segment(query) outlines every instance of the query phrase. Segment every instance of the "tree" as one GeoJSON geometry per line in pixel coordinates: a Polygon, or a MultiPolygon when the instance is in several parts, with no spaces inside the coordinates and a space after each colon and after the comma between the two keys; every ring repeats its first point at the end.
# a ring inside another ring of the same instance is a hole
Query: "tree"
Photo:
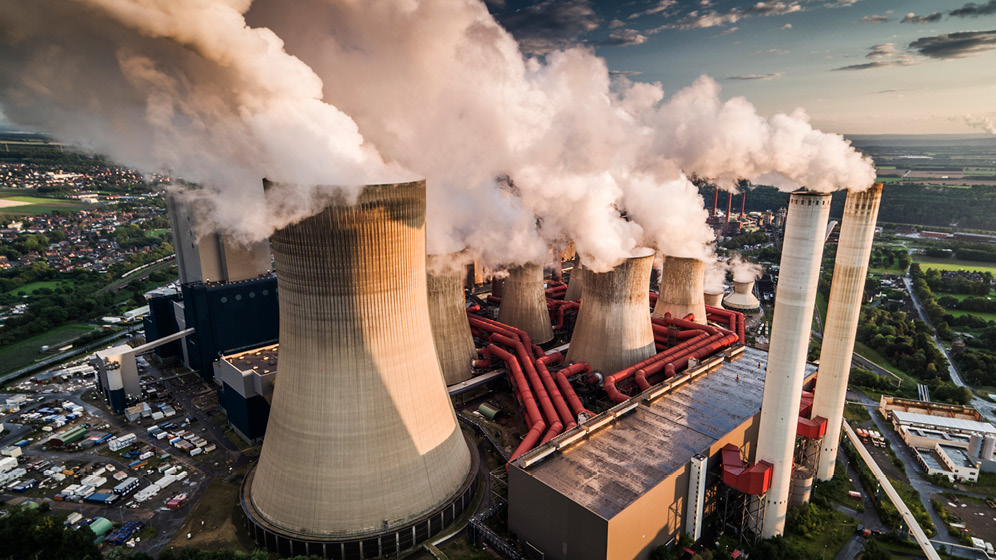
{"type": "Polygon", "coordinates": [[[4,558],[22,559],[99,560],[103,557],[94,542],[95,536],[87,526],[77,530],[71,530],[64,527],[62,518],[45,514],[48,508],[31,509],[14,506],[5,517],[0,518],[0,543],[3,543],[0,553],[4,558]]]}

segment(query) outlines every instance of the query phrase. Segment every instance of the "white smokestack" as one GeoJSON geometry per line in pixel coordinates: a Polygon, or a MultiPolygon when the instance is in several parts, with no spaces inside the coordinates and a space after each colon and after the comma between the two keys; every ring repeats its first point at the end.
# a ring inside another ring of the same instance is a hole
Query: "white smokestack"
{"type": "Polygon", "coordinates": [[[829,480],[833,477],[855,339],[883,186],[878,182],[865,192],[847,192],[837,251],[821,351],[819,370],[813,405],[812,415],[827,418],[827,425],[816,475],[821,480],[829,480]]]}
{"type": "Polygon", "coordinates": [[[765,497],[766,502],[762,524],[762,539],[783,534],[788,503],[797,423],[820,266],[830,206],[830,195],[807,192],[797,192],[790,195],[771,330],[771,339],[758,434],[756,460],[773,464],[772,484],[765,497]]]}
{"type": "Polygon", "coordinates": [[[631,257],[609,272],[602,273],[586,272],[581,302],[567,357],[571,363],[587,362],[593,371],[612,373],[652,356],[656,353],[648,303],[648,288],[654,257],[653,251],[648,249],[643,256],[631,257]]]}
{"type": "Polygon", "coordinates": [[[658,298],[653,311],[653,317],[657,318],[664,317],[666,313],[670,313],[672,317],[682,318],[692,313],[696,323],[707,324],[704,299],[704,283],[705,263],[701,260],[696,259],[665,256],[661,271],[661,278],[658,298]]]}

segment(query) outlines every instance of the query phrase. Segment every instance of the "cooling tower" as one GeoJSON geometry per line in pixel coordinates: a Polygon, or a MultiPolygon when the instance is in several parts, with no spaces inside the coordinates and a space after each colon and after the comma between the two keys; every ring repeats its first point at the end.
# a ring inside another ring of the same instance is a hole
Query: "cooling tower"
{"type": "Polygon", "coordinates": [[[573,267],[569,279],[567,290],[564,297],[564,301],[576,301],[580,299],[582,295],[585,269],[581,264],[580,259],[577,255],[573,261],[573,267]]]}
{"type": "Polygon", "coordinates": [[[790,488],[795,441],[804,373],[826,227],[830,208],[831,195],[799,191],[790,196],[782,250],[779,278],[776,291],[767,369],[760,416],[756,460],[773,464],[772,485],[764,497],[765,505],[762,526],[762,539],[783,534],[790,488]]]}
{"type": "Polygon", "coordinates": [[[760,310],[760,302],[753,294],[753,290],[755,282],[753,280],[748,282],[740,282],[734,281],[734,291],[728,295],[723,300],[722,305],[728,309],[743,313],[751,313],[760,310]]]}
{"type": "Polygon", "coordinates": [[[553,337],[552,325],[546,302],[542,265],[533,263],[529,263],[509,269],[509,275],[504,282],[503,293],[498,315],[498,321],[523,330],[529,335],[533,343],[540,344],[550,341],[553,337]]]}
{"type": "Polygon", "coordinates": [[[318,214],[276,232],[272,237],[280,297],[280,340],[278,374],[260,460],[244,484],[243,506],[257,542],[285,554],[317,554],[338,559],[359,552],[366,558],[408,547],[417,533],[420,540],[433,533],[469,502],[472,458],[451,406],[433,343],[427,301],[425,258],[425,181],[405,184],[367,186],[352,206],[336,201],[318,214]]]}
{"type": "Polygon", "coordinates": [[[659,296],[652,315],[656,318],[664,317],[665,313],[670,313],[672,317],[682,318],[691,313],[697,323],[706,324],[706,317],[704,299],[704,281],[705,263],[697,259],[666,256],[661,267],[661,274],[659,296]]]}
{"type": "Polygon", "coordinates": [[[841,226],[821,351],[817,386],[815,390],[812,415],[828,419],[817,469],[818,480],[830,480],[833,476],[836,460],[847,387],[859,317],[883,186],[877,183],[864,192],[848,192],[841,226]]]}
{"type": "Polygon", "coordinates": [[[428,260],[428,269],[427,282],[429,315],[437,354],[446,384],[450,385],[470,379],[472,372],[471,362],[478,356],[470,329],[466,311],[463,284],[463,270],[458,267],[447,267],[446,261],[455,259],[458,255],[429,255],[428,260]]]}
{"type": "Polygon", "coordinates": [[[245,244],[219,233],[204,233],[199,230],[194,211],[190,202],[171,194],[166,197],[181,284],[231,282],[253,279],[270,274],[272,270],[269,242],[266,240],[245,244]]]}
{"type": "Polygon", "coordinates": [[[721,307],[724,295],[724,291],[720,290],[714,290],[706,289],[704,293],[704,304],[709,306],[716,307],[721,307]]]}
{"type": "Polygon", "coordinates": [[[644,256],[631,257],[607,273],[586,272],[581,303],[567,356],[568,361],[575,363],[587,362],[593,371],[613,373],[652,356],[656,352],[647,299],[648,287],[654,256],[652,251],[648,250],[644,256]]]}

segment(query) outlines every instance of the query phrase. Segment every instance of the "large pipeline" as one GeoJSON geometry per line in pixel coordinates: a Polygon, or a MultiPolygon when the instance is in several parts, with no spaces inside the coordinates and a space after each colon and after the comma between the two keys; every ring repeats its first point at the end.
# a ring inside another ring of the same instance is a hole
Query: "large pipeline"
{"type": "Polygon", "coordinates": [[[515,459],[533,448],[539,441],[547,426],[542,417],[516,356],[494,344],[491,344],[484,349],[484,354],[489,357],[495,357],[505,362],[515,382],[516,388],[525,410],[526,419],[530,426],[530,430],[512,454],[510,461],[515,459]]]}
{"type": "MultiPolygon", "coordinates": [[[[488,338],[491,343],[500,343],[515,349],[520,364],[525,371],[527,379],[538,401],[544,417],[549,423],[548,429],[541,442],[548,441],[563,431],[564,425],[560,420],[551,396],[536,370],[534,359],[519,338],[510,338],[501,334],[495,333],[488,338]]],[[[566,405],[554,385],[555,392],[566,410],[566,405]]]]}

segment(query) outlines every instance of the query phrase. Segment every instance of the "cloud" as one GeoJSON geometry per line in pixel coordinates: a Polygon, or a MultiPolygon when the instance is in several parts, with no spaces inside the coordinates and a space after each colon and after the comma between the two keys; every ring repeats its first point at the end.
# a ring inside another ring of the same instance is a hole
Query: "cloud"
{"type": "Polygon", "coordinates": [[[961,58],[981,54],[996,49],[996,29],[987,31],[970,31],[945,34],[920,38],[912,42],[909,46],[920,54],[927,57],[942,59],[961,58]]]}
{"type": "Polygon", "coordinates": [[[753,74],[741,75],[727,76],[726,79],[731,80],[753,81],[757,80],[764,81],[780,78],[784,73],[778,72],[779,73],[764,74],[766,75],[753,74]]]}
{"type": "Polygon", "coordinates": [[[833,71],[847,71],[864,70],[896,66],[908,66],[917,64],[921,61],[916,57],[900,49],[893,43],[884,43],[871,46],[865,57],[872,60],[871,62],[850,65],[833,69],[833,71]]]}
{"type": "Polygon", "coordinates": [[[736,26],[733,26],[729,28],[720,33],[719,32],[719,36],[723,36],[732,34],[738,31],[740,27],[736,26]]]}
{"type": "Polygon", "coordinates": [[[796,1],[790,2],[774,1],[770,2],[760,1],[746,9],[734,8],[726,12],[718,12],[714,10],[702,13],[696,10],[690,12],[676,22],[665,27],[689,29],[690,28],[706,28],[733,24],[743,19],[755,16],[767,16],[780,15],[803,11],[803,7],[796,1]]]}
{"type": "Polygon", "coordinates": [[[971,17],[973,18],[985,15],[992,15],[996,14],[996,0],[988,0],[990,1],[984,4],[979,4],[972,2],[967,3],[962,7],[949,12],[949,16],[956,17],[971,17]]]}
{"type": "Polygon", "coordinates": [[[883,15],[871,15],[869,16],[863,16],[859,21],[866,23],[877,24],[884,23],[890,21],[888,17],[883,15]]]}
{"type": "Polygon", "coordinates": [[[637,76],[641,75],[645,72],[639,71],[613,70],[610,70],[609,73],[610,76],[620,76],[622,77],[637,76]]]}
{"type": "Polygon", "coordinates": [[[848,7],[854,5],[861,0],[836,0],[836,2],[829,7],[848,7]]]}
{"type": "Polygon", "coordinates": [[[782,26],[783,31],[784,30],[788,30],[793,28],[791,27],[793,27],[791,23],[788,23],[782,26]]]}
{"type": "Polygon", "coordinates": [[[634,29],[618,29],[611,32],[609,38],[598,43],[600,46],[630,46],[642,44],[647,41],[647,37],[634,29]]]}
{"type": "Polygon", "coordinates": [[[613,29],[623,27],[627,24],[626,23],[618,19],[614,19],[609,23],[608,28],[613,29]]]}
{"type": "Polygon", "coordinates": [[[627,17],[630,19],[634,19],[648,15],[658,14],[666,11],[670,8],[678,4],[677,0],[660,0],[648,9],[642,11],[636,12],[627,17]]]}
{"type": "Polygon", "coordinates": [[[902,23],[908,23],[919,24],[934,23],[940,21],[942,17],[942,12],[937,12],[924,16],[919,16],[914,13],[910,12],[899,22],[902,23]]]}
{"type": "Polygon", "coordinates": [[[871,47],[865,58],[876,59],[895,56],[901,53],[902,51],[896,47],[894,43],[884,43],[882,44],[878,44],[871,47]]]}
{"type": "Polygon", "coordinates": [[[600,20],[593,8],[590,0],[544,0],[538,3],[510,13],[496,15],[497,19],[518,41],[523,51],[529,54],[544,54],[553,50],[579,45],[581,35],[599,28],[600,20]]]}
{"type": "Polygon", "coordinates": [[[991,119],[981,116],[977,117],[967,113],[964,117],[965,122],[970,126],[984,131],[992,135],[996,135],[996,124],[991,119]]]}

